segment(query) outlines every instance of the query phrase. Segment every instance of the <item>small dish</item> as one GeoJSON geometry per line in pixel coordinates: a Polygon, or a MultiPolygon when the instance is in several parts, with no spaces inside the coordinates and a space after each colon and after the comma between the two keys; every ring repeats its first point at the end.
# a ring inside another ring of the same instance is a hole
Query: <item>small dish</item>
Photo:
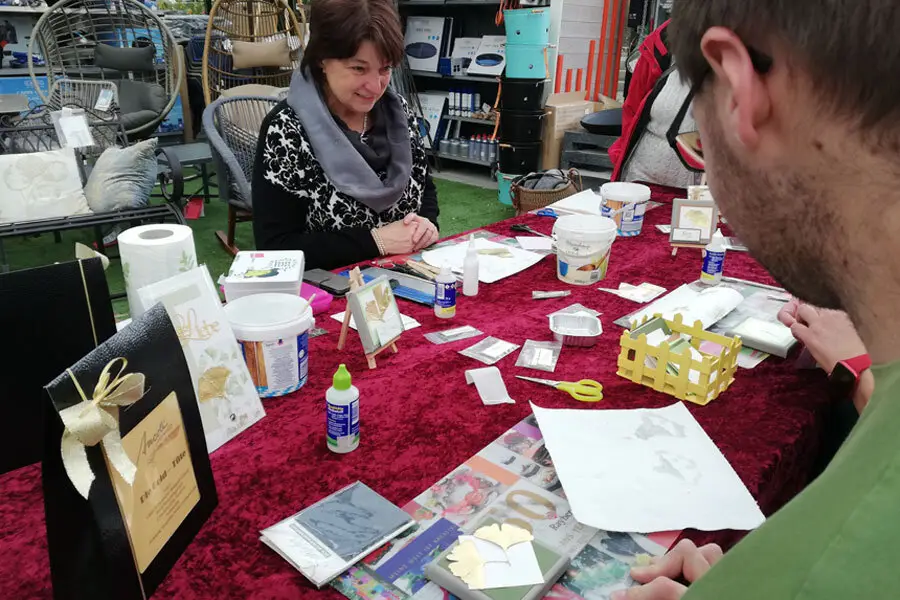
{"type": "Polygon", "coordinates": [[[594,346],[602,332],[601,322],[598,317],[586,314],[555,314],[550,317],[550,328],[554,335],[556,340],[568,346],[589,347],[594,346]]]}

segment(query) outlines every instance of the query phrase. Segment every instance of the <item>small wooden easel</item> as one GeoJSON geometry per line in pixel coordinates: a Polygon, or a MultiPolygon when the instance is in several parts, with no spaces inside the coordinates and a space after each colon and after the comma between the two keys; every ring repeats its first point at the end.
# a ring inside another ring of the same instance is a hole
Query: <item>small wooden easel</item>
{"type": "MultiPolygon", "coordinates": [[[[375,357],[386,349],[390,348],[395,354],[400,352],[395,343],[400,337],[399,335],[372,353],[365,354],[370,371],[377,368],[375,357]]],[[[350,320],[352,317],[348,301],[344,317],[337,347],[338,350],[343,350],[349,330],[350,320]]],[[[359,268],[355,267],[349,274],[351,293],[364,285],[364,281],[359,268]]],[[[362,326],[357,322],[357,327],[362,326]]]]}

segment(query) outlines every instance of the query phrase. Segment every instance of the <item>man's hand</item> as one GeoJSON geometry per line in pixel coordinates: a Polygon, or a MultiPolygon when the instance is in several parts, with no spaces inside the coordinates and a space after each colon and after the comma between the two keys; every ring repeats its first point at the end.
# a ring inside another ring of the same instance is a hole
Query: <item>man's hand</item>
{"type": "Polygon", "coordinates": [[[649,567],[632,567],[630,576],[637,582],[643,585],[611,594],[611,600],[679,600],[688,588],[674,580],[678,579],[693,583],[705,574],[724,554],[717,544],[709,544],[699,548],[691,540],[682,540],[670,551],[665,556],[654,559],[649,567]]]}
{"type": "Polygon", "coordinates": [[[431,245],[438,241],[439,237],[438,230],[432,222],[414,213],[411,213],[404,218],[403,223],[408,226],[416,228],[412,238],[414,247],[414,251],[418,251],[431,245]]]}
{"type": "Polygon", "coordinates": [[[795,338],[804,344],[818,364],[828,373],[832,372],[837,362],[855,357],[866,353],[866,349],[848,316],[843,311],[820,309],[793,299],[779,312],[778,317],[781,322],[790,328],[795,338]]]}

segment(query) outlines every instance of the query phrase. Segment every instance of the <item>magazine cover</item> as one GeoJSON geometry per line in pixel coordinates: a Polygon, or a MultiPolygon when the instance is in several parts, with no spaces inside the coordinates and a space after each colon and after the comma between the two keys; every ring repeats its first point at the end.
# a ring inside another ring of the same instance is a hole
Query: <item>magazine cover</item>
{"type": "Polygon", "coordinates": [[[417,522],[416,527],[378,549],[332,582],[332,586],[351,600],[443,600],[453,597],[426,578],[424,568],[452,545],[461,534],[470,534],[482,515],[513,522],[532,531],[536,539],[573,557],[569,568],[546,597],[562,600],[605,600],[615,591],[634,586],[628,571],[638,555],[660,556],[676,540],[680,531],[649,535],[608,533],[578,523],[572,514],[534,418],[529,416],[405,506],[403,510],[417,522]]]}

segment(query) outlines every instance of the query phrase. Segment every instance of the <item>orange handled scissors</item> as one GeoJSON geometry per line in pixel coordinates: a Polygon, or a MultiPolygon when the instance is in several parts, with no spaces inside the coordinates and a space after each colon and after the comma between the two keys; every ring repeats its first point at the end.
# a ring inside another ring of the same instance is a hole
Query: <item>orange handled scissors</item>
{"type": "Polygon", "coordinates": [[[558,381],[520,376],[515,376],[519,379],[549,386],[568,393],[576,400],[584,402],[598,402],[603,399],[602,386],[599,382],[592,380],[586,379],[575,382],[558,381]]]}

